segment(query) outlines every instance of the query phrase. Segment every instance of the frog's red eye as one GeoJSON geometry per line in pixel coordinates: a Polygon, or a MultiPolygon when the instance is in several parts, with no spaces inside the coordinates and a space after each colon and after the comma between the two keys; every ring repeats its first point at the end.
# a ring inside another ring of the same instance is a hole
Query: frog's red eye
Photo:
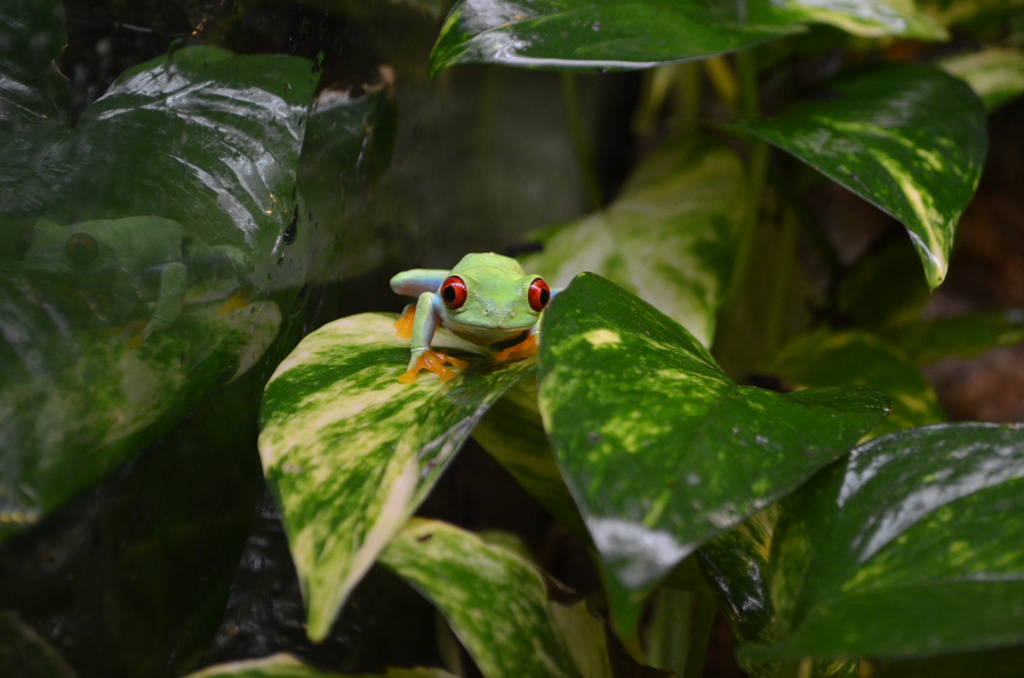
{"type": "Polygon", "coordinates": [[[440,295],[445,306],[451,309],[457,309],[463,306],[467,298],[467,290],[466,285],[462,278],[453,275],[448,277],[441,286],[440,295]]]}
{"type": "Polygon", "coordinates": [[[536,278],[531,283],[528,290],[528,300],[532,309],[539,312],[545,308],[550,298],[550,290],[547,284],[540,278],[536,278]]]}
{"type": "Polygon", "coordinates": [[[74,267],[79,268],[87,266],[95,261],[99,255],[99,245],[95,238],[89,234],[81,232],[73,234],[66,239],[64,251],[65,256],[69,264],[74,267]]]}

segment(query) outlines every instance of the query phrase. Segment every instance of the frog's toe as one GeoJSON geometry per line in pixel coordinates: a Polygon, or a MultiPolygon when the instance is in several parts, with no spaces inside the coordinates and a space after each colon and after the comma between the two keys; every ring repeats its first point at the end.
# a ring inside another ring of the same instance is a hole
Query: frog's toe
{"type": "Polygon", "coordinates": [[[437,374],[441,382],[447,382],[458,376],[459,372],[445,366],[450,365],[456,369],[461,370],[468,366],[468,362],[451,356],[428,349],[419,355],[409,367],[407,371],[398,378],[401,383],[414,383],[420,370],[427,370],[437,374]]]}

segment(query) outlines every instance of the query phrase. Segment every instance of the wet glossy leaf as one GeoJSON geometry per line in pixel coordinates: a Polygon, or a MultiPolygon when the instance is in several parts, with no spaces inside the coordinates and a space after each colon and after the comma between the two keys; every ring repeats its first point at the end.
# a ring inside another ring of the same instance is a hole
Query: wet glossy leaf
{"type": "Polygon", "coordinates": [[[591,70],[645,68],[664,62],[700,58],[732,51],[799,31],[800,25],[766,16],[763,23],[744,22],[733,6],[689,0],[635,0],[628,2],[581,3],[570,0],[461,0],[454,7],[446,20],[431,56],[430,71],[432,76],[454,64],[486,62],[525,67],[591,70]]]}
{"type": "MultiPolygon", "coordinates": [[[[372,678],[370,674],[344,674],[325,671],[306,664],[291,655],[281,653],[258,659],[250,659],[216,665],[190,674],[185,678],[372,678]]],[[[419,667],[410,669],[396,668],[389,668],[382,674],[378,673],[372,674],[373,678],[456,678],[453,674],[441,669],[419,667]]]]}
{"type": "Polygon", "coordinates": [[[777,634],[767,578],[768,562],[775,523],[779,512],[778,504],[774,504],[735,527],[715,537],[697,550],[696,556],[710,588],[716,593],[723,610],[731,624],[735,638],[742,642],[772,642],[777,634]]]}
{"type": "Polygon", "coordinates": [[[436,521],[413,519],[395,537],[381,555],[382,562],[421,591],[441,611],[486,678],[534,676],[567,677],[580,675],[565,645],[554,625],[548,608],[547,587],[540,571],[514,552],[450,525],[436,521]]]}
{"type": "Polygon", "coordinates": [[[965,80],[982,100],[989,111],[993,110],[1021,96],[1024,92],[1024,52],[1018,49],[994,47],[977,52],[961,54],[944,60],[939,63],[947,72],[965,80]]]}
{"type": "Polygon", "coordinates": [[[920,11],[911,0],[824,0],[783,0],[770,3],[747,3],[752,11],[752,20],[758,21],[762,11],[781,19],[811,23],[824,23],[832,25],[854,35],[866,37],[900,36],[914,38],[940,40],[948,37],[944,28],[927,14],[920,11]]]}
{"type": "MultiPolygon", "coordinates": [[[[364,314],[336,320],[307,336],[277,370],[265,390],[259,447],[265,475],[279,502],[308,612],[308,634],[314,641],[324,638],[347,596],[397,530],[421,502],[489,406],[509,387],[533,369],[533,359],[498,366],[488,358],[471,365],[461,377],[443,384],[432,374],[422,374],[414,385],[397,382],[409,359],[408,341],[397,338],[392,315],[364,314]]],[[[472,346],[440,331],[433,345],[475,350],[472,346]]]]}
{"type": "Polygon", "coordinates": [[[273,287],[273,274],[298,258],[296,249],[285,252],[282,234],[290,222],[304,114],[315,81],[308,60],[279,57],[239,57],[214,48],[183,49],[129,70],[70,128],[66,87],[50,62],[63,44],[59,6],[51,2],[5,5],[2,44],[17,48],[14,57],[0,61],[0,81],[18,89],[18,95],[0,99],[0,121],[17,152],[4,147],[0,185],[0,285],[4,290],[4,343],[0,353],[0,400],[10,405],[0,410],[0,443],[7,472],[0,486],[0,510],[5,534],[49,511],[165,433],[212,386],[227,381],[252,365],[273,341],[282,322],[278,307],[259,294],[273,287]]]}
{"type": "Polygon", "coordinates": [[[887,340],[898,346],[913,364],[920,367],[947,357],[971,358],[998,347],[1009,346],[1024,342],[1024,309],[1010,309],[1003,311],[974,314],[965,316],[927,319],[885,330],[884,334],[887,340]]]}
{"type": "Polygon", "coordinates": [[[980,101],[962,81],[932,67],[901,65],[861,73],[832,82],[819,98],[796,104],[774,117],[743,122],[739,126],[783,149],[901,221],[908,230],[922,262],[929,285],[934,288],[944,280],[958,219],[970,200],[979,179],[986,152],[985,111],[980,101]]]}
{"type": "Polygon", "coordinates": [[[773,646],[748,651],[751,657],[892,657],[941,654],[1024,643],[1024,551],[1021,538],[1024,504],[1024,428],[981,424],[944,424],[898,432],[857,447],[845,461],[828,468],[791,498],[777,527],[771,561],[772,598],[783,628],[782,638],[773,646]]]}
{"type": "Polygon", "coordinates": [[[34,522],[112,470],[142,446],[160,436],[211,387],[243,372],[264,352],[276,336],[282,319],[275,303],[256,302],[228,310],[218,301],[185,307],[172,328],[152,335],[138,347],[133,344],[131,330],[114,333],[97,329],[79,336],[63,336],[47,322],[47,317],[61,317],[49,303],[25,313],[25,287],[0,283],[4,332],[13,340],[0,346],[0,364],[4,364],[4,378],[0,388],[0,434],[5,472],[0,477],[0,536],[6,536],[34,522]]]}
{"type": "Polygon", "coordinates": [[[798,388],[821,386],[862,385],[869,386],[885,393],[892,403],[892,413],[871,433],[876,436],[892,431],[944,421],[944,416],[935,393],[916,367],[899,350],[879,337],[866,332],[852,331],[833,333],[826,331],[817,331],[794,338],[782,348],[766,367],[767,371],[781,377],[792,386],[798,388]]]}
{"type": "Polygon", "coordinates": [[[733,383],[691,334],[647,304],[596,275],[582,273],[546,310],[540,356],[540,408],[556,457],[598,550],[619,633],[631,634],[645,593],[667,572],[701,544],[737,524],[795,488],[817,470],[843,453],[886,414],[887,401],[879,392],[859,387],[811,390],[785,395],[733,383]]]}
{"type": "Polygon", "coordinates": [[[714,335],[716,313],[729,280],[743,211],[742,202],[734,198],[746,192],[743,170],[735,154],[722,146],[671,145],[651,155],[637,168],[617,200],[606,209],[569,224],[546,229],[534,235],[543,246],[542,252],[521,257],[524,267],[544,275],[553,286],[566,286],[578,272],[594,272],[633,292],[687,328],[706,346],[714,335]]]}

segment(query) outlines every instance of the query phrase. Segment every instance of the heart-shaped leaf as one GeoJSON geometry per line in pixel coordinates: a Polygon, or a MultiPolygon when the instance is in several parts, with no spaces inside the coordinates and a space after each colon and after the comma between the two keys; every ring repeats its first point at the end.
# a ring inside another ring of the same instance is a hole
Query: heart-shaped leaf
{"type": "Polygon", "coordinates": [[[381,562],[418,588],[442,613],[487,678],[519,678],[523,676],[578,676],[579,672],[552,620],[548,607],[547,587],[541,572],[513,551],[442,522],[414,518],[399,532],[381,555],[381,562]]]}
{"type": "Polygon", "coordinates": [[[1024,569],[1024,428],[984,424],[942,424],[894,433],[871,441],[855,449],[848,459],[827,469],[788,500],[776,530],[771,559],[772,596],[783,634],[775,645],[749,650],[750,656],[769,658],[857,656],[886,657],[940,654],[1024,643],[1024,569]]]}
{"type": "Polygon", "coordinates": [[[801,25],[769,15],[764,16],[764,23],[753,23],[744,19],[735,6],[691,0],[640,0],[581,3],[570,0],[460,0],[453,8],[442,29],[430,58],[430,76],[453,64],[486,62],[516,66],[584,70],[645,68],[665,62],[701,58],[744,48],[802,30],[801,25]]]}
{"type": "Polygon", "coordinates": [[[617,200],[609,207],[570,224],[548,228],[533,235],[543,246],[542,252],[521,257],[524,267],[541,273],[556,287],[566,286],[578,272],[587,271],[602,275],[641,297],[691,331],[704,344],[709,346],[715,330],[715,317],[731,275],[743,206],[734,196],[745,194],[746,184],[741,166],[735,154],[723,146],[678,144],[653,153],[638,166],[617,200]]]}
{"type": "Polygon", "coordinates": [[[596,545],[619,632],[632,634],[643,597],[669,570],[701,544],[737,524],[795,488],[823,466],[841,455],[884,416],[889,406],[882,393],[859,387],[811,390],[784,395],[733,383],[691,334],[646,303],[594,274],[581,274],[546,310],[540,356],[540,408],[560,467],[596,545]]]}
{"type": "Polygon", "coordinates": [[[985,110],[978,98],[964,82],[934,67],[899,65],[861,73],[829,83],[821,98],[796,103],[776,116],[744,122],[738,126],[778,146],[901,221],[907,229],[921,259],[929,285],[934,289],[944,280],[958,219],[970,200],[979,180],[987,146],[985,110]]]}
{"type": "MultiPolygon", "coordinates": [[[[259,445],[265,475],[279,502],[308,612],[308,634],[314,641],[324,638],[347,596],[395,533],[425,497],[479,419],[502,393],[534,368],[533,358],[500,366],[487,358],[470,365],[461,377],[444,384],[432,374],[424,374],[411,386],[397,381],[409,360],[409,341],[397,338],[393,315],[363,314],[337,320],[308,335],[279,367],[265,389],[259,445]]],[[[473,351],[474,347],[439,330],[433,346],[454,346],[473,351]]]]}

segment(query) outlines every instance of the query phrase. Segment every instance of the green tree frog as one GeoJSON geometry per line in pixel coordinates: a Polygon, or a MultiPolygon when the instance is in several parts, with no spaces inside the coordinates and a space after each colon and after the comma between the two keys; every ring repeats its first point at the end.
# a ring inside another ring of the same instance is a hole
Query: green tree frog
{"type": "Polygon", "coordinates": [[[180,222],[153,216],[140,216],[109,220],[91,220],[63,226],[46,219],[37,221],[31,232],[32,242],[22,261],[26,270],[53,276],[65,281],[77,289],[90,291],[107,299],[117,312],[129,313],[140,301],[152,306],[150,317],[133,343],[139,343],[153,333],[168,329],[177,319],[190,284],[229,279],[234,290],[239,287],[238,276],[250,266],[244,254],[232,246],[210,246],[189,235],[180,222]]]}
{"type": "Polygon", "coordinates": [[[523,338],[521,342],[499,351],[494,357],[499,361],[529,355],[536,350],[537,321],[556,290],[552,291],[540,276],[525,274],[516,260],[493,253],[473,253],[465,255],[451,271],[431,269],[413,269],[396,274],[390,281],[391,289],[398,294],[417,297],[416,305],[408,305],[396,325],[400,337],[411,337],[411,355],[407,370],[398,380],[404,383],[414,383],[419,371],[426,369],[436,373],[443,382],[458,375],[446,365],[462,369],[466,362],[432,350],[431,342],[439,322],[457,336],[479,345],[491,345],[523,338]]]}

